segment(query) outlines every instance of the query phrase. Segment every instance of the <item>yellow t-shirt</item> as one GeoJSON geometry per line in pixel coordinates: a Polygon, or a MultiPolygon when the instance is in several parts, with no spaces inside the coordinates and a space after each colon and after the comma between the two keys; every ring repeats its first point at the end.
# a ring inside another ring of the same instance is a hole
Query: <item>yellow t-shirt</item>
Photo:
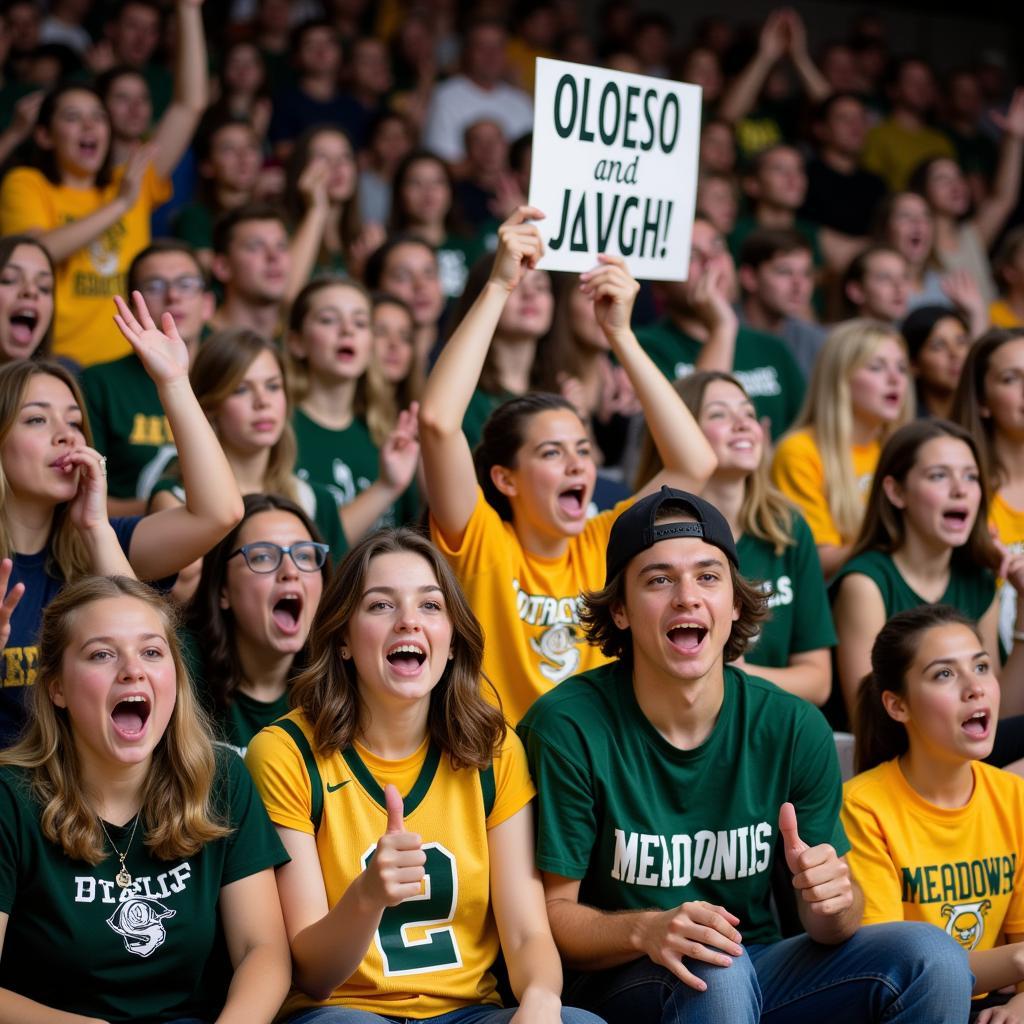
{"type": "MultiPolygon", "coordinates": [[[[1000,493],[996,492],[992,498],[989,511],[989,525],[996,531],[999,541],[1015,554],[1024,553],[1024,510],[1016,509],[1009,505],[1000,493]]],[[[999,614],[998,625],[1000,641],[1004,650],[1009,652],[1013,645],[1012,634],[1016,625],[1017,597],[1016,590],[1011,586],[1006,585],[1005,581],[999,580],[998,584],[999,614]]]]}
{"type": "MultiPolygon", "coordinates": [[[[523,747],[511,729],[493,765],[494,794],[491,812],[486,815],[481,773],[474,769],[457,769],[428,742],[402,761],[382,761],[359,745],[315,760],[324,788],[323,816],[315,837],[329,905],[333,907],[365,867],[388,823],[383,788],[392,782],[404,796],[406,829],[421,835],[427,859],[424,894],[387,909],[358,970],[322,1004],[294,989],[281,1010],[282,1017],[309,1006],[338,1005],[396,1017],[428,1018],[481,1002],[501,1005],[490,970],[499,949],[498,933],[490,904],[490,872],[487,832],[524,808],[535,796],[523,747]]],[[[256,734],[248,748],[246,761],[273,824],[312,835],[310,784],[304,761],[291,737],[273,725],[256,734]]],[[[312,746],[312,728],[300,710],[285,716],[298,724],[312,746]]]]}
{"type": "MultiPolygon", "coordinates": [[[[833,520],[829,507],[824,467],[812,430],[808,428],[790,433],[781,439],[776,447],[772,468],[772,478],[777,487],[799,508],[810,528],[816,544],[838,546],[851,542],[856,538],[842,536],[833,520]]],[[[855,476],[862,500],[866,500],[881,451],[880,442],[874,441],[867,445],[851,447],[850,452],[855,476]]]]}
{"type": "Polygon", "coordinates": [[[949,809],[929,804],[908,783],[895,759],[853,778],[845,784],[842,823],[852,846],[848,858],[854,877],[863,890],[865,900],[864,925],[905,920],[929,922],[944,930],[968,951],[992,948],[1004,942],[1004,935],[1024,933],[1024,885],[1020,860],[1024,847],[1024,779],[981,762],[972,762],[975,784],[971,799],[963,808],[949,809]]]}
{"type": "MultiPolygon", "coordinates": [[[[138,199],[131,209],[90,244],[56,266],[53,354],[66,357],[83,366],[114,360],[130,353],[131,349],[113,322],[115,293],[126,296],[127,271],[133,258],[150,243],[150,218],[152,210],[168,200],[172,193],[170,183],[150,167],[144,178],[138,199]]],[[[122,169],[115,170],[112,182],[104,188],[79,189],[53,184],[36,168],[16,167],[5,176],[0,187],[0,230],[4,235],[32,231],[49,231],[92,214],[117,196],[122,169]]]]}
{"type": "MultiPolygon", "coordinates": [[[[614,519],[631,502],[624,502],[590,519],[581,534],[570,539],[566,554],[550,560],[524,552],[511,523],[503,521],[478,488],[476,506],[458,547],[448,543],[433,517],[430,521],[432,539],[449,560],[485,633],[483,672],[496,689],[507,720],[516,725],[537,698],[567,678],[607,663],[609,659],[585,641],[579,622],[581,593],[604,586],[607,542],[614,519]]],[[[490,687],[484,685],[485,696],[493,698],[490,687]]]]}
{"type": "Polygon", "coordinates": [[[892,117],[873,126],[867,134],[861,156],[862,166],[885,179],[890,191],[895,192],[904,190],[913,171],[925,160],[935,157],[947,157],[956,160],[956,153],[952,143],[945,134],[933,128],[925,127],[915,130],[908,130],[892,117]]]}
{"type": "Polygon", "coordinates": [[[989,317],[992,328],[1011,328],[1024,327],[1024,321],[1014,311],[1006,300],[1000,299],[991,303],[989,310],[989,317]]]}

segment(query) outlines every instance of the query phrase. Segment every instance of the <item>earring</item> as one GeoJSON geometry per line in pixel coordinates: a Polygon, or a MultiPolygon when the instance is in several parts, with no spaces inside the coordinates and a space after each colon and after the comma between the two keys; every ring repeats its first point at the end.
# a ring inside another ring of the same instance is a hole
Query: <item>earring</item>
{"type": "Polygon", "coordinates": [[[346,647],[341,647],[341,655],[344,660],[349,660],[351,656],[349,649],[346,647]]]}

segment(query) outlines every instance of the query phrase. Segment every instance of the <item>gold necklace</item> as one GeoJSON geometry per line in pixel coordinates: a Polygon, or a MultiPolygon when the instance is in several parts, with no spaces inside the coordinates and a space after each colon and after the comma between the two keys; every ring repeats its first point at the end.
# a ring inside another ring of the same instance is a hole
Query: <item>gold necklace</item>
{"type": "Polygon", "coordinates": [[[120,869],[115,876],[116,883],[123,889],[131,887],[133,883],[133,878],[126,868],[125,861],[134,838],[141,812],[136,813],[134,824],[124,853],[120,852],[109,835],[102,818],[98,816],[99,823],[111,847],[119,859],[120,863],[120,869]]]}

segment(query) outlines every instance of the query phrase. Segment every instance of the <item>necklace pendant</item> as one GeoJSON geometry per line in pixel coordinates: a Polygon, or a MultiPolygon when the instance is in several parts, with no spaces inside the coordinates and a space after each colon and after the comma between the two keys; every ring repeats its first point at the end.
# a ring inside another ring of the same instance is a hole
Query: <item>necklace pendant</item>
{"type": "Polygon", "coordinates": [[[116,883],[123,889],[131,887],[133,884],[133,879],[130,873],[122,865],[121,870],[119,870],[115,877],[116,883]]]}

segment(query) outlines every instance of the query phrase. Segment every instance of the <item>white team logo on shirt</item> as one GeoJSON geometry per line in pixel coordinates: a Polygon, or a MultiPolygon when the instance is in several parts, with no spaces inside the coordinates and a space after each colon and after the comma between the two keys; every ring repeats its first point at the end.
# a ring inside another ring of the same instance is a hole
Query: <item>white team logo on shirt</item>
{"type": "Polygon", "coordinates": [[[947,904],[941,908],[942,915],[948,919],[944,930],[969,952],[975,949],[983,936],[985,914],[992,906],[988,899],[969,903],[947,904]]]}
{"type": "Polygon", "coordinates": [[[577,672],[580,661],[580,653],[576,645],[575,627],[565,624],[558,624],[546,629],[539,638],[530,638],[531,647],[549,663],[539,663],[539,670],[546,677],[556,683],[560,682],[577,672]]]}
{"type": "Polygon", "coordinates": [[[163,920],[175,916],[176,912],[156,899],[138,896],[134,896],[121,903],[107,920],[111,928],[123,937],[127,951],[141,957],[149,957],[166,941],[166,931],[163,920]]]}

